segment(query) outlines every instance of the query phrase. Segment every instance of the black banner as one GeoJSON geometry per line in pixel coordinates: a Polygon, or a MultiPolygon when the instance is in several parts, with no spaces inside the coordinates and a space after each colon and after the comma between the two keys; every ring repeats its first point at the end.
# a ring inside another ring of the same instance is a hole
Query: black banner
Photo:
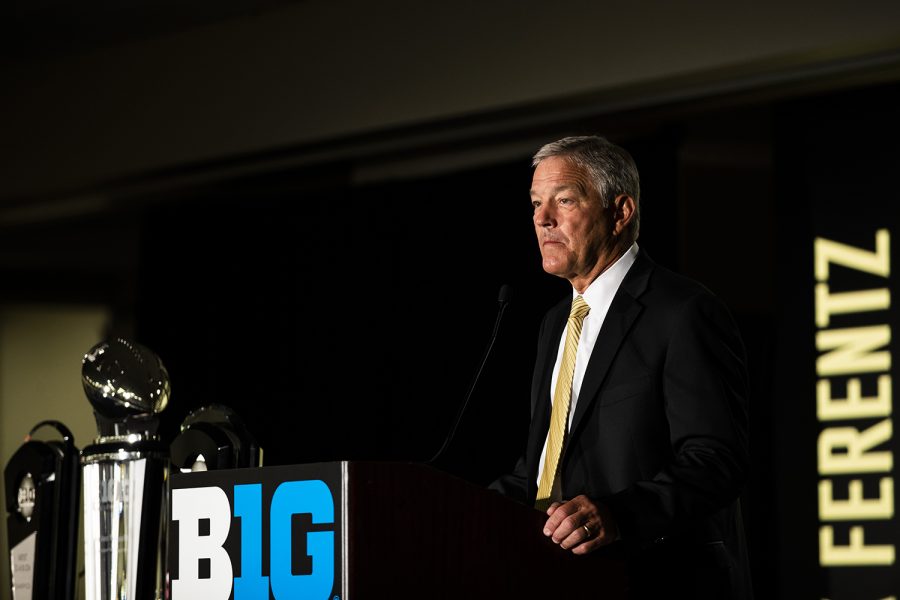
{"type": "Polygon", "coordinates": [[[897,314],[890,301],[896,297],[895,248],[900,235],[895,180],[900,162],[896,113],[897,90],[888,90],[882,95],[856,91],[786,106],[780,116],[776,164],[778,169],[779,275],[782,300],[778,327],[774,433],[776,485],[773,496],[779,517],[772,550],[780,554],[779,596],[862,600],[892,598],[898,594],[897,546],[900,541],[900,520],[895,509],[895,464],[900,448],[896,433],[893,387],[897,314]]]}

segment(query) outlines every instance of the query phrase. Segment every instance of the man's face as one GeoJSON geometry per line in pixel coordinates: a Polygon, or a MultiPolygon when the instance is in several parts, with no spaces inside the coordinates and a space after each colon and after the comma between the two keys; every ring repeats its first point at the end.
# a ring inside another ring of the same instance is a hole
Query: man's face
{"type": "Polygon", "coordinates": [[[580,293],[614,260],[615,239],[612,234],[614,206],[604,210],[601,196],[595,187],[587,171],[562,157],[550,157],[539,163],[534,172],[531,190],[531,199],[534,210],[533,220],[542,258],[543,267],[546,272],[569,280],[580,293]]]}

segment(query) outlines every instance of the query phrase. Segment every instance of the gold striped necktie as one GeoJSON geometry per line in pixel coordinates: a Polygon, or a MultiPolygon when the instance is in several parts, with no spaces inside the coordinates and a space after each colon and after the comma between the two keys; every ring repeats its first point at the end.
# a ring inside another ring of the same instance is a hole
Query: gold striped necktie
{"type": "Polygon", "coordinates": [[[577,349],[583,322],[590,308],[580,295],[574,298],[568,320],[565,345],[554,394],[550,426],[548,432],[544,465],[537,493],[536,508],[543,510],[547,508],[559,493],[559,483],[557,479],[559,463],[567,432],[570,401],[577,349]]]}

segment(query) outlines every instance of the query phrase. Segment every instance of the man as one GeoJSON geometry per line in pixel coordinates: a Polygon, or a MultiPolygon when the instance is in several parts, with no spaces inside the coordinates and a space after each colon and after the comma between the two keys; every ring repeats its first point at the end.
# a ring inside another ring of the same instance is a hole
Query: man
{"type": "Polygon", "coordinates": [[[751,598],[750,582],[738,498],[749,469],[747,400],[748,387],[743,346],[737,328],[725,307],[705,287],[656,265],[636,243],[639,231],[639,175],[630,154],[601,137],[570,137],[543,146],[534,157],[531,193],[534,225],[545,271],[570,281],[573,293],[548,312],[541,325],[531,398],[532,419],[525,452],[512,473],[499,478],[490,487],[548,513],[544,531],[562,550],[584,555],[605,546],[625,555],[633,598],[751,598]]]}

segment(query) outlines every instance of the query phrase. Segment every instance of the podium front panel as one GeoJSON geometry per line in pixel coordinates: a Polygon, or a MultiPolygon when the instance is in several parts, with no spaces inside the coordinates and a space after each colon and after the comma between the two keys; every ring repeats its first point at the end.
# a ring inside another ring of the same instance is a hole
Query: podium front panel
{"type": "Polygon", "coordinates": [[[167,555],[167,587],[170,600],[204,599],[209,600],[275,599],[300,598],[314,600],[346,600],[347,594],[345,484],[346,462],[308,464],[173,474],[170,487],[170,516],[167,555]]]}

